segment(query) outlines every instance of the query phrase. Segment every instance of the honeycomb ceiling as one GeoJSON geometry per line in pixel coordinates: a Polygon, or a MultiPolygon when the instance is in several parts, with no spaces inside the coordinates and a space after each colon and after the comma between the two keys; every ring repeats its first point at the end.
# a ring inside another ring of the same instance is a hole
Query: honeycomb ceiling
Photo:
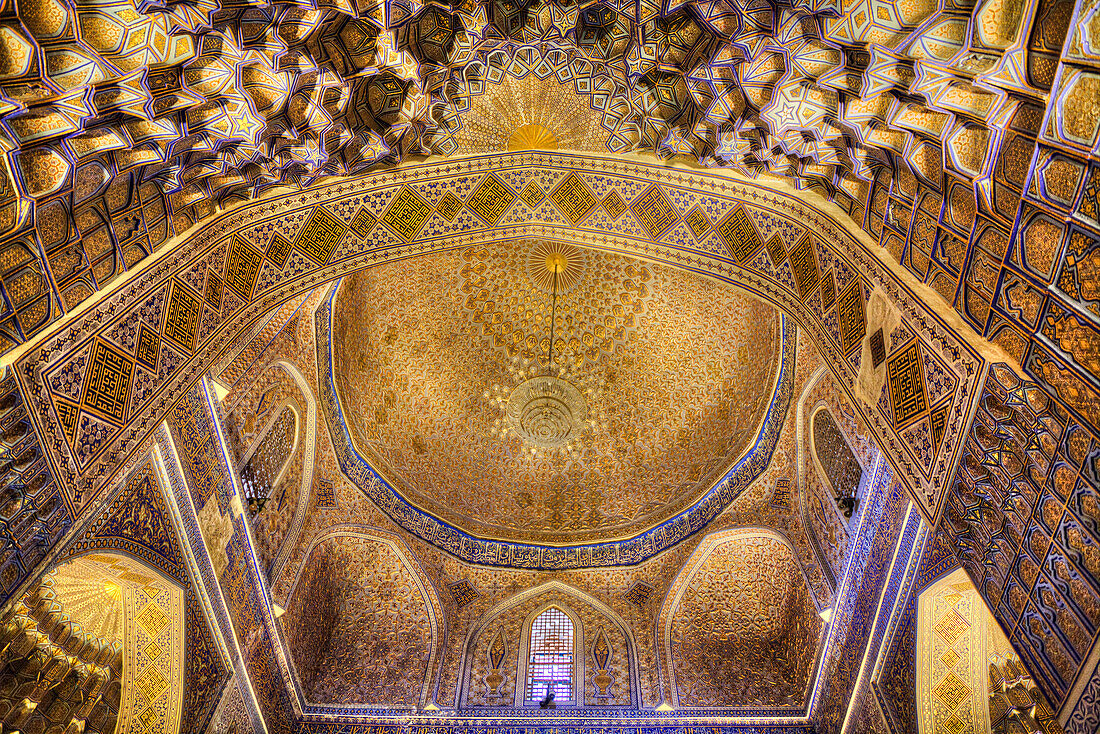
{"type": "MultiPolygon", "coordinates": [[[[7,165],[0,172],[0,235],[13,243],[0,295],[11,304],[0,320],[0,351],[13,348],[108,285],[173,237],[233,204],[432,155],[450,156],[524,149],[681,156],[707,166],[730,166],[751,176],[771,171],[833,199],[900,260],[918,189],[935,193],[924,202],[925,215],[957,233],[941,235],[947,263],[928,269],[934,226],[911,227],[922,248],[909,268],[952,302],[960,282],[960,254],[979,212],[994,210],[1002,226],[1011,227],[1031,149],[1022,132],[1033,138],[1052,83],[1073,4],[1070,0],[1026,4],[1019,0],[703,0],[582,0],[335,0],[224,3],[219,0],[25,0],[4,17],[0,37],[0,144],[7,165]]],[[[966,301],[982,321],[991,296],[966,301]]]]}
{"type": "Polygon", "coordinates": [[[333,369],[344,416],[359,452],[413,504],[478,536],[543,543],[565,543],[613,539],[645,530],[686,508],[726,472],[753,441],[773,392],[781,347],[779,312],[736,289],[687,273],[611,254],[540,242],[524,242],[448,252],[372,268],[345,279],[337,296],[333,330],[333,369]],[[546,265],[550,257],[562,262],[555,313],[553,370],[566,369],[566,380],[583,391],[589,420],[571,450],[553,449],[532,455],[524,437],[494,432],[504,420],[504,408],[492,398],[510,395],[528,376],[547,373],[554,286],[546,265]]]}
{"type": "MultiPolygon", "coordinates": [[[[215,0],[169,2],[28,0],[1,36],[0,110],[5,148],[21,151],[13,160],[15,191],[2,192],[4,223],[25,216],[28,202],[57,193],[83,165],[78,187],[91,192],[107,184],[112,171],[134,172],[172,196],[172,208],[200,219],[219,203],[261,195],[275,186],[308,184],[319,176],[351,174],[413,155],[485,152],[520,146],[693,156],[704,163],[783,173],[828,192],[858,189],[895,155],[911,157],[914,167],[936,179],[939,160],[920,152],[915,134],[946,141],[979,170],[992,141],[989,130],[1011,106],[1010,93],[1033,95],[1048,85],[1057,51],[1040,44],[1024,79],[1005,53],[1017,39],[1020,1],[991,0],[972,13],[971,4],[905,0],[846,3],[824,0],[589,1],[457,0],[450,4],[404,0],[320,0],[314,4],[223,4],[215,0]]],[[[1052,39],[1066,19],[1047,18],[1052,39]]]]}

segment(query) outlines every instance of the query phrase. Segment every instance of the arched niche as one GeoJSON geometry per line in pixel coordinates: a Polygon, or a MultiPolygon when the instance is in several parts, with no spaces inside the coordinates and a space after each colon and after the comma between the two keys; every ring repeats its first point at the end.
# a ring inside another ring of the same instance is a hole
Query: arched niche
{"type": "Polygon", "coordinates": [[[848,438],[838,424],[830,408],[823,405],[815,410],[811,418],[811,439],[815,464],[821,477],[827,484],[834,496],[845,494],[859,498],[862,487],[864,471],[849,445],[848,438]]]}
{"type": "Polygon", "coordinates": [[[634,707],[638,706],[636,643],[625,622],[612,609],[580,590],[557,581],[552,581],[515,595],[487,612],[472,628],[465,641],[456,704],[460,708],[506,708],[525,705],[523,693],[531,627],[534,620],[547,609],[556,607],[569,616],[574,626],[574,707],[634,707]],[[602,694],[597,678],[599,673],[592,647],[603,636],[609,647],[604,669],[611,680],[602,694]],[[495,669],[501,679],[498,685],[493,675],[495,669]]]}
{"type": "Polygon", "coordinates": [[[851,440],[846,431],[842,429],[834,411],[839,407],[822,400],[812,410],[808,427],[807,438],[816,481],[809,481],[807,501],[811,532],[817,534],[819,543],[825,547],[837,576],[841,575],[850,535],[858,520],[864,493],[864,484],[870,473],[865,471],[852,449],[851,440]],[[850,505],[845,505],[845,498],[853,498],[850,505]]]}
{"type": "Polygon", "coordinates": [[[972,731],[976,734],[1006,734],[1017,731],[1062,732],[1050,708],[964,570],[960,567],[924,589],[918,596],[915,675],[918,728],[920,734],[936,734],[942,731],[972,731]]]}
{"type": "Polygon", "coordinates": [[[242,460],[238,468],[242,482],[248,489],[245,494],[266,498],[270,501],[281,484],[294,453],[300,436],[300,419],[298,410],[291,404],[284,404],[274,412],[269,422],[246,456],[242,460]]]}
{"type": "Polygon", "coordinates": [[[229,401],[228,431],[236,458],[236,467],[243,484],[247,483],[257,495],[269,498],[263,511],[252,518],[251,523],[261,564],[271,580],[277,578],[298,538],[305,516],[312,484],[315,455],[317,405],[308,382],[295,365],[281,360],[267,366],[232,394],[229,401]]]}
{"type": "Polygon", "coordinates": [[[422,569],[400,541],[380,531],[349,526],[331,531],[313,541],[306,553],[279,623],[304,695],[310,703],[352,706],[384,706],[394,708],[421,708],[434,698],[433,676],[445,633],[443,615],[436,595],[422,569]]]}
{"type": "Polygon", "coordinates": [[[871,475],[870,471],[881,452],[862,418],[836,378],[823,365],[806,381],[796,407],[797,434],[799,511],[823,572],[834,590],[844,569],[852,533],[857,525],[866,481],[871,475]],[[856,500],[851,517],[846,517],[837,502],[838,487],[851,493],[856,500]],[[837,471],[837,465],[847,470],[846,474],[837,471]],[[859,479],[851,478],[858,472],[859,479]]]}
{"type": "Polygon", "coordinates": [[[144,562],[120,554],[96,551],[72,559],[47,572],[19,601],[0,628],[0,717],[5,727],[33,734],[77,730],[89,734],[177,734],[180,729],[185,680],[185,589],[144,562]]]}
{"type": "Polygon", "coordinates": [[[780,706],[802,709],[811,679],[823,626],[796,555],[788,540],[771,530],[743,528],[713,533],[705,538],[686,563],[665,597],[657,623],[662,656],[663,692],[666,702],[676,708],[727,708],[739,706],[780,706]]]}
{"type": "Polygon", "coordinates": [[[586,664],[584,657],[586,642],[584,635],[584,622],[578,613],[569,606],[556,601],[547,601],[531,611],[522,623],[515,678],[516,682],[513,698],[516,707],[534,706],[542,697],[539,685],[531,685],[537,674],[531,667],[535,663],[532,653],[537,650],[538,634],[535,628],[536,624],[552,616],[555,611],[559,613],[561,623],[568,626],[568,646],[571,650],[568,699],[558,690],[555,702],[556,706],[578,707],[583,706],[585,699],[585,671],[591,666],[586,664]]]}

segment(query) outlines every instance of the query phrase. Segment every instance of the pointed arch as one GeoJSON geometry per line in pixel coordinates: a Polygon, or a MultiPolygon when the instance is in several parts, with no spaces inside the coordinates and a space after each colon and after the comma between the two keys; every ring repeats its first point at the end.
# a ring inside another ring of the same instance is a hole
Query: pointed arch
{"type": "Polygon", "coordinates": [[[797,484],[799,499],[799,513],[823,574],[835,590],[852,535],[857,526],[866,484],[871,478],[877,457],[883,454],[855,409],[852,397],[845,392],[835,376],[831,376],[825,365],[815,371],[806,382],[796,404],[796,424],[797,484]],[[850,518],[846,517],[835,499],[834,483],[818,456],[819,450],[815,429],[824,409],[832,420],[835,430],[833,436],[834,448],[850,455],[861,475],[853,491],[857,501],[850,518]]]}
{"type": "Polygon", "coordinates": [[[715,532],[705,537],[680,570],[662,602],[657,622],[659,683],[663,699],[676,708],[730,708],[748,704],[803,711],[807,701],[808,687],[821,645],[823,625],[809,591],[809,583],[792,543],[785,536],[769,528],[743,527],[715,532]],[[736,561],[753,548],[739,548],[727,558],[711,559],[727,545],[744,543],[770,546],[756,549],[759,558],[776,560],[782,567],[758,570],[749,559],[737,566],[736,561]],[[687,679],[678,672],[677,659],[685,656],[694,664],[687,679]],[[745,600],[739,580],[765,596],[745,600]],[[698,571],[712,578],[689,595],[698,571]],[[785,646],[779,653],[774,649],[776,636],[785,646]],[[689,679],[704,682],[697,686],[680,685],[689,679]],[[734,692],[721,686],[734,683],[742,687],[734,692]],[[782,610],[785,616],[768,615],[765,610],[782,610]],[[760,674],[756,682],[739,672],[760,674]],[[764,577],[743,579],[755,570],[764,577]],[[716,641],[713,634],[720,626],[723,637],[716,641]],[[739,627],[730,633],[731,620],[738,621],[739,627]],[[730,590],[714,581],[735,585],[730,590]],[[764,666],[774,662],[773,670],[763,671],[764,666]]]}
{"type": "Polygon", "coordinates": [[[268,490],[272,493],[282,483],[298,448],[302,433],[301,417],[293,401],[288,399],[283,401],[271,411],[271,415],[237,465],[237,469],[243,480],[245,470],[251,467],[253,461],[259,457],[268,440],[274,436],[276,431],[284,430],[282,425],[287,421],[284,417],[289,415],[291,422],[292,439],[288,448],[278,467],[271,472],[268,490]]]}
{"type": "Polygon", "coordinates": [[[302,438],[303,461],[299,494],[293,518],[287,535],[280,547],[271,567],[269,578],[274,582],[278,577],[287,561],[292,550],[297,544],[308,508],[313,482],[317,425],[317,407],[316,400],[306,378],[294,364],[281,359],[276,364],[288,372],[306,400],[306,412],[304,432],[299,431],[302,438]]]}
{"type": "MultiPolygon", "coordinates": [[[[522,632],[529,629],[530,623],[540,613],[551,606],[568,607],[567,613],[572,612],[575,629],[580,617],[580,610],[587,608],[604,620],[604,627],[622,636],[623,651],[622,674],[627,680],[616,681],[621,693],[609,705],[636,707],[640,705],[638,686],[637,642],[631,628],[615,610],[582,590],[557,580],[551,580],[510,597],[491,608],[470,628],[461,647],[462,653],[454,700],[456,709],[472,706],[473,687],[478,683],[474,678],[475,656],[483,637],[494,634],[497,630],[495,624],[503,615],[519,606],[549,594],[559,594],[557,602],[548,599],[524,616],[515,639],[509,642],[509,660],[505,665],[510,675],[518,670],[515,661],[523,659],[526,649],[522,647],[522,632]],[[514,658],[510,650],[516,650],[514,658]]],[[[579,660],[575,657],[575,665],[581,664],[583,669],[575,674],[579,682],[583,678],[582,702],[594,697],[595,683],[589,684],[593,670],[587,658],[587,642],[580,640],[579,660]]],[[[512,691],[512,701],[517,701],[518,679],[504,685],[512,691]]]]}
{"type": "Polygon", "coordinates": [[[336,621],[334,608],[329,608],[327,618],[312,601],[328,598],[330,605],[341,601],[346,592],[326,569],[345,567],[331,558],[315,558],[315,553],[323,553],[328,545],[345,541],[365,541],[377,545],[393,556],[391,566],[399,566],[412,582],[412,587],[423,602],[429,636],[427,653],[414,703],[420,709],[435,701],[439,684],[441,653],[446,643],[447,633],[446,619],[434,586],[415,557],[397,536],[374,527],[359,525],[340,525],[328,529],[313,539],[302,555],[303,560],[287,593],[287,608],[281,619],[280,631],[284,646],[291,653],[288,657],[296,684],[302,692],[304,699],[309,699],[302,663],[313,664],[317,661],[303,660],[302,656],[309,646],[303,631],[324,636],[336,621]],[[298,594],[309,594],[303,600],[298,594]]]}

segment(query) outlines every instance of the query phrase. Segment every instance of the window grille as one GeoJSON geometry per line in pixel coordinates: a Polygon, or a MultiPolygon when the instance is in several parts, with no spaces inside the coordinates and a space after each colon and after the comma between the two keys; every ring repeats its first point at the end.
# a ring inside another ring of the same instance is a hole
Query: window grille
{"type": "Polygon", "coordinates": [[[537,704],[547,696],[548,691],[553,692],[555,705],[573,704],[574,631],[571,619],[560,609],[549,607],[532,622],[525,702],[529,704],[537,704]]]}

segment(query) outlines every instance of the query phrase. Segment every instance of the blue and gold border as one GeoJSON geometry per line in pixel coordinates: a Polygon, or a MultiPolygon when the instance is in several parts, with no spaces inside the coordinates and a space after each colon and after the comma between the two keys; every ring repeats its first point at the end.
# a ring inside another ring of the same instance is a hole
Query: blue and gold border
{"type": "Polygon", "coordinates": [[[337,458],[343,473],[392,519],[407,531],[466,562],[490,566],[539,570],[554,570],[635,565],[648,559],[702,530],[751,484],[768,466],[777,443],[792,395],[795,352],[795,328],[785,315],[781,316],[781,354],[779,372],[767,411],[752,446],[730,470],[698,501],[673,517],[638,535],[618,541],[564,546],[529,544],[476,537],[445,522],[410,503],[359,454],[349,433],[335,386],[333,369],[332,314],[337,285],[318,309],[315,316],[321,401],[337,458]]]}

